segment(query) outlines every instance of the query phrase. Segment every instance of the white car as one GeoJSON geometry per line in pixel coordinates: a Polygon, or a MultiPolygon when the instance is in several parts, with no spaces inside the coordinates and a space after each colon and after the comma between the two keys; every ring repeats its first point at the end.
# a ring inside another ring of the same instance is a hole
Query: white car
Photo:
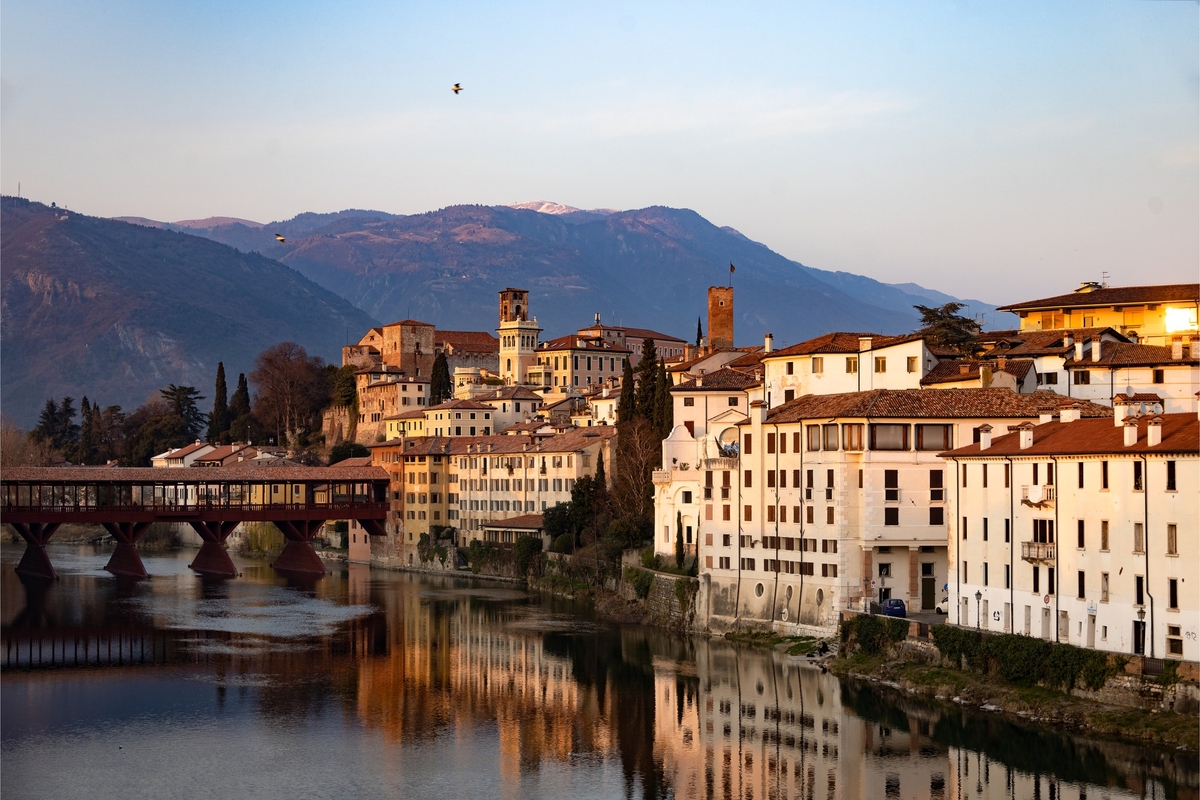
{"type": "Polygon", "coordinates": [[[936,605],[934,610],[936,614],[945,615],[948,613],[949,605],[949,600],[948,596],[944,596],[940,603],[936,605]]]}

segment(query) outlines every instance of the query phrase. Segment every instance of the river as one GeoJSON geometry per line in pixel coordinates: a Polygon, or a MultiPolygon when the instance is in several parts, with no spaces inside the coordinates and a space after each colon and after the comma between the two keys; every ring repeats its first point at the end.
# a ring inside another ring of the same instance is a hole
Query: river
{"type": "Polygon", "coordinates": [[[51,586],[25,584],[13,572],[22,546],[6,544],[0,553],[4,661],[0,681],[0,792],[6,800],[21,798],[488,798],[904,798],[1175,798],[1195,800],[1199,778],[1195,757],[1017,726],[998,717],[838,679],[784,656],[712,639],[606,624],[581,605],[498,583],[342,566],[313,584],[290,584],[262,561],[235,558],[243,577],[228,582],[206,583],[186,569],[194,550],[142,555],[151,578],[127,584],[102,571],[108,552],[92,545],[50,547],[60,579],[51,586]]]}

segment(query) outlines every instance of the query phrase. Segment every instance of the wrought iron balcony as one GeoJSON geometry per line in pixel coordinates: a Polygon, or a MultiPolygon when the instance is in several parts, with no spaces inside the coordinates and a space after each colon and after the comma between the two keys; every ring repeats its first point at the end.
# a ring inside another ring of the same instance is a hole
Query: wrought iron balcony
{"type": "Polygon", "coordinates": [[[1030,541],[1022,542],[1021,553],[1022,560],[1029,562],[1045,562],[1054,560],[1055,556],[1055,543],[1049,543],[1030,541]]]}

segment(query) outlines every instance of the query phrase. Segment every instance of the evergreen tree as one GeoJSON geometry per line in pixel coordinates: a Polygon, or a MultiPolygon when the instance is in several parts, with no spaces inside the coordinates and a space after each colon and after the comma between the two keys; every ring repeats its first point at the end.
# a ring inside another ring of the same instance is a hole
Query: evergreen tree
{"type": "Polygon", "coordinates": [[[652,338],[646,338],[643,342],[642,355],[638,366],[636,398],[636,414],[654,425],[656,417],[658,388],[657,378],[658,372],[658,362],[656,349],[652,338]]]}
{"type": "Polygon", "coordinates": [[[197,437],[207,418],[203,413],[199,411],[197,403],[204,399],[195,387],[170,385],[159,391],[167,405],[170,413],[175,419],[180,435],[185,437],[185,442],[197,437]]]}
{"type": "Polygon", "coordinates": [[[635,383],[633,372],[628,357],[624,363],[621,384],[621,391],[617,407],[617,415],[618,423],[631,421],[636,415],[636,406],[635,383]]]}
{"type": "Polygon", "coordinates": [[[976,350],[976,340],[980,332],[980,326],[972,319],[959,315],[958,312],[966,306],[962,303],[952,302],[939,307],[913,306],[921,315],[921,326],[917,331],[925,336],[928,343],[955,350],[964,355],[973,355],[976,350]]]}
{"type": "Polygon", "coordinates": [[[453,394],[453,387],[448,367],[448,362],[444,352],[440,352],[434,360],[430,382],[430,405],[437,405],[450,399],[453,394]]]}
{"type": "Polygon", "coordinates": [[[660,439],[666,439],[670,434],[673,427],[673,399],[670,392],[671,385],[666,370],[665,363],[660,361],[656,381],[656,397],[657,403],[655,411],[655,426],[660,439]]]}
{"type": "Polygon", "coordinates": [[[703,331],[701,323],[701,319],[699,316],[697,322],[696,347],[700,347],[703,340],[703,331]]]}
{"type": "Polygon", "coordinates": [[[230,399],[228,412],[231,419],[227,439],[231,441],[250,442],[253,434],[258,427],[251,414],[250,399],[247,380],[244,373],[239,373],[238,385],[230,399]]]}
{"type": "Polygon", "coordinates": [[[90,404],[86,396],[82,398],[80,411],[81,421],[79,442],[72,457],[77,463],[84,464],[94,464],[99,442],[99,409],[98,404],[94,406],[90,404]]]}
{"type": "Polygon", "coordinates": [[[209,422],[207,430],[207,441],[211,443],[217,443],[228,430],[230,421],[227,397],[227,389],[225,372],[223,362],[218,362],[214,392],[214,401],[212,410],[209,416],[209,422]]]}
{"type": "Polygon", "coordinates": [[[36,441],[44,442],[54,449],[74,456],[73,447],[79,439],[80,427],[73,422],[76,413],[72,397],[67,396],[59,403],[52,398],[47,400],[40,415],[38,425],[30,432],[36,441]]]}
{"type": "Polygon", "coordinates": [[[604,493],[607,489],[607,482],[604,463],[604,456],[602,448],[597,455],[597,466],[595,475],[595,479],[597,486],[597,493],[604,493]]]}
{"type": "Polygon", "coordinates": [[[682,521],[681,512],[677,512],[677,529],[675,541],[675,559],[677,568],[682,568],[684,559],[683,526],[682,521]]]}
{"type": "Polygon", "coordinates": [[[52,398],[47,399],[39,416],[38,423],[30,433],[38,440],[48,442],[52,446],[57,433],[59,421],[59,410],[57,401],[52,398]]]}
{"type": "Polygon", "coordinates": [[[357,409],[357,391],[355,375],[356,365],[348,364],[337,370],[333,385],[333,401],[335,405],[357,409]]]}

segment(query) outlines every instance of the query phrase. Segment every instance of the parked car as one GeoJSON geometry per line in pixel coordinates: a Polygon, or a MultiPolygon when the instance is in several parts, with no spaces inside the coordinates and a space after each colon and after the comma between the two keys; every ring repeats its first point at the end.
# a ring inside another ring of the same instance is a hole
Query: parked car
{"type": "Polygon", "coordinates": [[[948,614],[949,604],[949,600],[948,595],[942,598],[940,603],[936,605],[934,610],[936,614],[944,615],[948,614]]]}
{"type": "Polygon", "coordinates": [[[898,598],[892,598],[884,601],[882,605],[883,615],[894,617],[906,618],[906,607],[904,601],[898,598]]]}

